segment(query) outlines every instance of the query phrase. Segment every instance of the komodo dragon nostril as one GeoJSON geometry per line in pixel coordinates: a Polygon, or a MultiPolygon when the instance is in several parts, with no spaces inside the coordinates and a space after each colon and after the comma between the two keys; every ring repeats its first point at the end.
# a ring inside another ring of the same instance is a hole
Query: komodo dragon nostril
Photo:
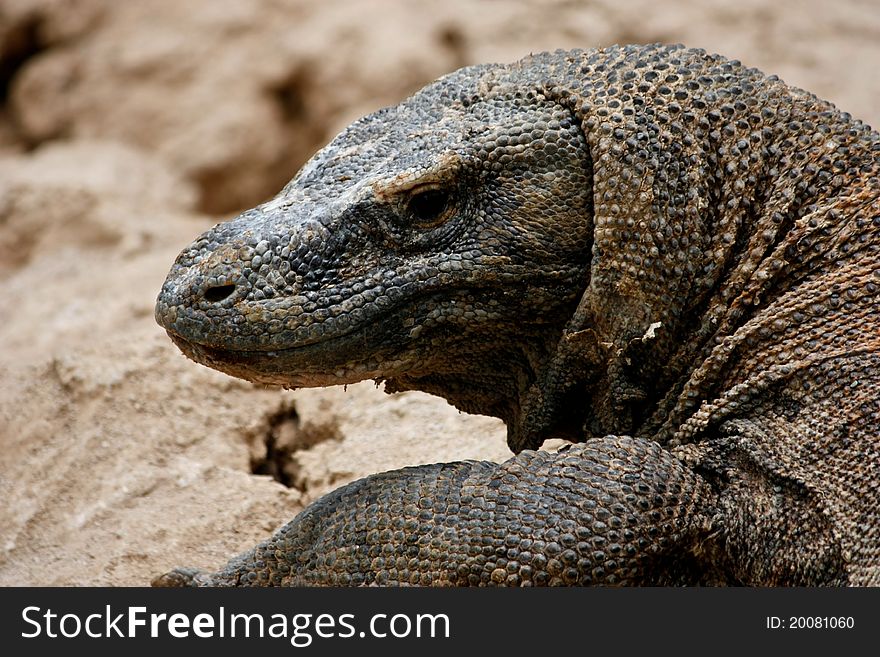
{"type": "Polygon", "coordinates": [[[222,301],[232,295],[235,289],[235,285],[231,284],[225,284],[227,285],[214,286],[210,287],[205,291],[204,296],[206,300],[214,303],[222,301]]]}

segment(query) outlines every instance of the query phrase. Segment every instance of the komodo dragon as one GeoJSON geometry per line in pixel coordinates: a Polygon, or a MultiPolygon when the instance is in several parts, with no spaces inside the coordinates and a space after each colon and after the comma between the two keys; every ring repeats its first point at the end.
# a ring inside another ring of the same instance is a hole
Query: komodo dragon
{"type": "Polygon", "coordinates": [[[615,584],[880,585],[880,177],[880,135],[827,102],[732,60],[679,46],[650,45],[539,54],[510,65],[477,65],[446,75],[399,105],[358,120],[312,158],[276,198],[204,233],[178,257],[159,296],[155,317],[185,354],[197,362],[254,382],[292,387],[323,386],[375,379],[389,392],[419,390],[442,396],[461,411],[497,416],[506,423],[513,457],[504,463],[464,462],[420,466],[366,477],[319,499],[271,538],[212,575],[182,568],[157,578],[158,585],[514,585],[615,584]],[[534,451],[550,436],[578,443],[556,453],[534,451]]]}

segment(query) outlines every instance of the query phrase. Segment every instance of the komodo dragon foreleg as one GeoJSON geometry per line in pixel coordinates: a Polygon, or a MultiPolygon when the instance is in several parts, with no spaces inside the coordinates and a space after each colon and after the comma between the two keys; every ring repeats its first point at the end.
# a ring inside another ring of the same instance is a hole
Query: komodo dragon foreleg
{"type": "MultiPolygon", "coordinates": [[[[503,463],[461,462],[420,466],[374,475],[349,484],[318,500],[267,541],[231,561],[223,570],[212,574],[180,569],[159,577],[153,584],[226,586],[367,585],[663,585],[735,583],[750,574],[727,571],[721,541],[737,542],[737,533],[723,523],[739,522],[749,535],[735,549],[749,549],[743,542],[763,538],[789,544],[775,546],[768,540],[748,555],[752,574],[767,574],[764,584],[803,584],[802,573],[818,574],[834,584],[840,578],[839,555],[800,549],[824,543],[814,530],[827,530],[806,505],[776,493],[768,485],[764,504],[750,498],[751,508],[734,495],[720,496],[678,458],[651,441],[622,437],[606,437],[566,448],[558,453],[525,451],[503,463]],[[765,537],[754,536],[749,513],[803,518],[804,533],[796,545],[772,527],[765,537]],[[784,552],[795,553],[803,562],[798,569],[781,569],[773,562],[784,552]]],[[[753,498],[756,487],[750,484],[747,495],[753,498]]]]}

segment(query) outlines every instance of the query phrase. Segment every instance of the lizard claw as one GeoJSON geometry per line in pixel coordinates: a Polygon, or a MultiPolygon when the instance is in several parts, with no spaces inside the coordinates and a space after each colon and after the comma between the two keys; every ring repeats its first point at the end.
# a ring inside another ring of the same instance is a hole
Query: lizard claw
{"type": "Polygon", "coordinates": [[[195,568],[187,567],[179,567],[163,574],[157,576],[151,580],[151,586],[161,588],[198,587],[203,575],[202,571],[195,568]]]}

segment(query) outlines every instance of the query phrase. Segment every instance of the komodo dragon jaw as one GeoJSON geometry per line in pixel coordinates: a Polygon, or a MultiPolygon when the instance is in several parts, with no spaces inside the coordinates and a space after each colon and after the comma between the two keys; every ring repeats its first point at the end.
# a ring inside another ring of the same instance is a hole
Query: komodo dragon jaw
{"type": "Polygon", "coordinates": [[[246,380],[290,387],[327,386],[369,379],[386,380],[388,390],[420,389],[442,395],[462,410],[498,416],[513,424],[524,396],[549,358],[588,281],[592,228],[591,160],[581,127],[568,109],[549,99],[523,96],[518,88],[500,86],[487,96],[480,88],[491,84],[493,68],[480,66],[445,77],[397,108],[386,109],[358,121],[315,156],[276,198],[206,232],[178,257],[159,296],[155,316],[183,352],[196,361],[246,380]]]}
{"type": "Polygon", "coordinates": [[[399,105],[356,122],[309,162],[276,199],[206,233],[180,255],[158,299],[157,318],[190,357],[238,376],[285,385],[319,385],[371,377],[386,380],[386,390],[419,389],[443,396],[461,409],[504,418],[514,456],[503,464],[467,462],[422,466],[370,476],[319,499],[274,536],[212,575],[182,569],[156,580],[163,584],[264,585],[478,585],[742,583],[756,585],[880,584],[880,331],[880,134],[812,95],[732,60],[679,46],[651,45],[539,54],[507,66],[478,66],[450,74],[399,105]],[[532,450],[551,434],[583,442],[555,454],[532,450]]]}

